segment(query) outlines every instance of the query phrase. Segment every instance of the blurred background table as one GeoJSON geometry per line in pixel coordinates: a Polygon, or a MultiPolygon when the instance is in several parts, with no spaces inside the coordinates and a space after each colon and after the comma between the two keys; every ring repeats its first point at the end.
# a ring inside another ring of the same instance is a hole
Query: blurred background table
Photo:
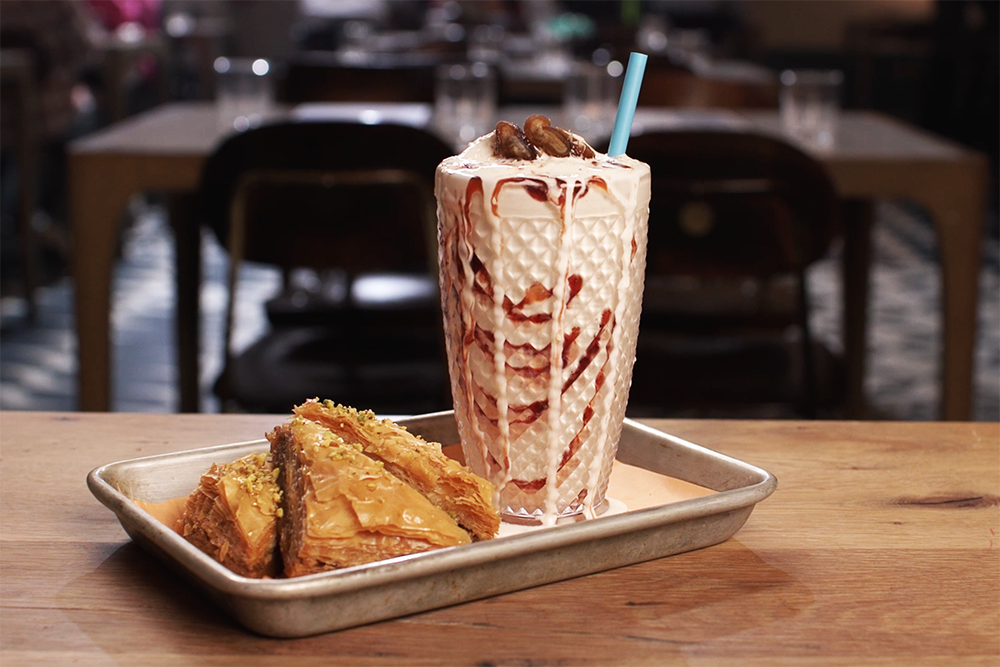
{"type": "Polygon", "coordinates": [[[998,663],[1000,532],[1000,424],[939,423],[653,420],[652,426],[767,469],[779,478],[777,491],[758,506],[734,539],[710,548],[554,584],[312,638],[276,641],[246,632],[190,584],[129,541],[113,514],[89,495],[84,479],[91,469],[113,461],[255,439],[285,418],[272,415],[163,415],[4,412],[0,434],[3,544],[0,561],[0,661],[4,664],[208,664],[243,661],[255,664],[610,664],[759,665],[792,664],[968,665],[998,663]]]}
{"type": "Polygon", "coordinates": [[[191,198],[198,186],[202,164],[225,133],[214,103],[180,103],[166,105],[116,124],[72,143],[69,150],[69,179],[71,222],[74,231],[73,274],[75,282],[76,325],[78,341],[78,378],[80,410],[110,410],[110,289],[112,268],[117,247],[120,218],[131,196],[148,192],[172,193],[171,219],[175,228],[178,313],[177,342],[182,411],[193,411],[197,403],[197,371],[198,335],[199,231],[191,198]]]}
{"type": "MultiPolygon", "coordinates": [[[[942,327],[941,416],[945,419],[969,419],[972,402],[971,391],[976,325],[976,309],[987,203],[989,168],[986,156],[952,142],[937,137],[904,122],[876,112],[856,111],[841,114],[836,145],[829,151],[815,151],[829,171],[845,204],[842,208],[845,226],[844,291],[845,333],[849,411],[858,414],[863,410],[862,392],[871,246],[872,201],[899,197],[923,205],[933,221],[939,243],[942,283],[941,323],[942,327]]],[[[776,113],[748,111],[740,113],[758,130],[779,135],[783,134],[776,113]]]]}
{"type": "MultiPolygon", "coordinates": [[[[81,410],[110,410],[110,286],[120,215],[131,195],[155,190],[172,194],[171,218],[176,237],[178,348],[181,411],[196,411],[198,403],[198,299],[200,239],[192,194],[197,188],[202,164],[226,133],[213,103],[170,103],[71,143],[69,154],[70,199],[74,241],[74,274],[81,410]]],[[[845,355],[850,361],[848,372],[848,410],[859,417],[864,411],[863,387],[871,204],[881,197],[905,197],[921,203],[932,213],[940,246],[943,284],[941,418],[960,421],[970,418],[980,248],[987,202],[988,168],[986,157],[884,115],[860,111],[846,111],[842,115],[838,144],[828,151],[812,151],[828,168],[847,207],[845,255],[845,355]]],[[[645,108],[637,114],[637,128],[726,122],[735,129],[781,133],[777,111],[676,111],[645,108]]],[[[384,121],[426,123],[430,118],[429,105],[367,104],[312,106],[310,116],[338,119],[373,111],[384,121]]],[[[522,118],[524,109],[500,109],[500,117],[522,118]]],[[[275,111],[278,116],[289,113],[287,108],[275,111]]]]}

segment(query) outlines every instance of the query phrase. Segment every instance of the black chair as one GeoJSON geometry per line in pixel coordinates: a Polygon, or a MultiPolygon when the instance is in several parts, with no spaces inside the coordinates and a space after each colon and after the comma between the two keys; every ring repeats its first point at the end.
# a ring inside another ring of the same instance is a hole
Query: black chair
{"type": "Polygon", "coordinates": [[[838,198],[824,166],[797,148],[774,137],[730,131],[700,130],[641,134],[631,139],[627,154],[650,165],[652,176],[646,283],[630,406],[696,407],[712,410],[762,403],[792,403],[802,416],[815,416],[818,406],[837,405],[843,400],[840,370],[823,347],[815,345],[810,330],[806,269],[826,254],[838,228],[838,198]]]}
{"type": "Polygon", "coordinates": [[[225,409],[284,413],[307,397],[319,396],[391,414],[450,408],[436,272],[436,221],[433,187],[435,167],[453,151],[438,138],[413,126],[291,122],[260,127],[228,138],[209,158],[202,173],[201,190],[206,223],[230,253],[230,269],[225,341],[226,366],[215,387],[225,409]],[[267,303],[270,331],[239,355],[232,352],[233,309],[241,264],[248,260],[282,268],[283,292],[267,303]],[[304,287],[292,278],[303,269],[316,272],[318,287],[304,287]]]}

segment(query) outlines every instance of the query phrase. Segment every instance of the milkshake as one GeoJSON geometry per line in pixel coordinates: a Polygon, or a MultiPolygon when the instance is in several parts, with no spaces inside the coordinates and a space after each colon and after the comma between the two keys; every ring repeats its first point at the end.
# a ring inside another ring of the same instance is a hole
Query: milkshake
{"type": "Polygon", "coordinates": [[[625,156],[611,158],[593,151],[580,137],[551,126],[546,118],[533,115],[522,130],[502,121],[494,132],[473,141],[465,151],[442,162],[436,173],[440,278],[450,376],[457,422],[466,459],[473,471],[493,482],[498,492],[497,503],[506,520],[551,525],[560,517],[582,514],[588,518],[600,514],[620,435],[631,381],[643,289],[650,182],[649,166],[625,156]]]}

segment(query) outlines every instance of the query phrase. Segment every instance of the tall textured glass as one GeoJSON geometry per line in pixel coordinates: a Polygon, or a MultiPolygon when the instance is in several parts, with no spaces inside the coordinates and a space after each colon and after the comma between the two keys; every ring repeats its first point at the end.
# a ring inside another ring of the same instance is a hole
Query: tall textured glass
{"type": "Polygon", "coordinates": [[[491,480],[498,490],[498,505],[507,520],[552,524],[561,517],[582,513],[589,518],[601,512],[620,435],[631,381],[643,289],[650,182],[649,166],[625,156],[612,158],[599,154],[554,157],[541,151],[531,160],[498,156],[491,133],[473,142],[464,152],[440,163],[436,178],[441,292],[454,405],[465,456],[474,472],[491,480]]]}

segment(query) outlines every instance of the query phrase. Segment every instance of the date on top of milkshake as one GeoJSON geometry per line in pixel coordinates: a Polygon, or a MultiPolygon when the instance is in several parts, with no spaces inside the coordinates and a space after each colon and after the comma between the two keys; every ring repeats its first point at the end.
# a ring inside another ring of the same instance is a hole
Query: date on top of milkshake
{"type": "Polygon", "coordinates": [[[580,137],[564,129],[552,126],[549,118],[541,115],[531,115],[525,122],[523,131],[515,124],[505,121],[498,122],[493,136],[492,145],[495,156],[508,159],[535,160],[539,152],[556,157],[576,156],[586,158],[594,157],[594,150],[580,137]]]}

